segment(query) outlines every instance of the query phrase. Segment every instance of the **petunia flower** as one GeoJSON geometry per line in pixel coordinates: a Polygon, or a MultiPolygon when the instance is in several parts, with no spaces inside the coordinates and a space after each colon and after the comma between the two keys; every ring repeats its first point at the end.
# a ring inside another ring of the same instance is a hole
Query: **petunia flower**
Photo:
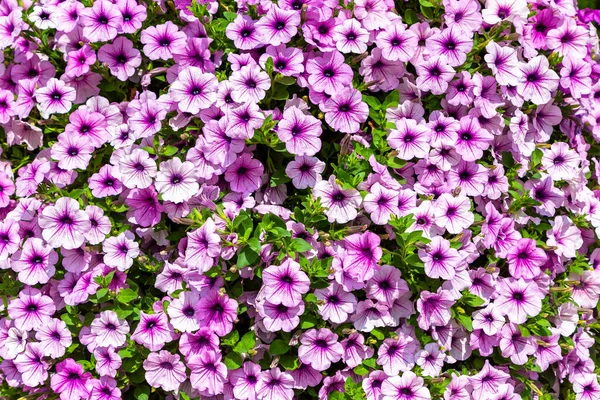
{"type": "Polygon", "coordinates": [[[411,371],[406,371],[400,376],[391,376],[383,382],[381,390],[382,394],[382,400],[426,400],[431,398],[429,390],[424,385],[423,378],[419,377],[411,371]]]}
{"type": "Polygon", "coordinates": [[[161,162],[159,170],[156,175],[155,186],[158,192],[161,193],[163,200],[167,200],[176,203],[181,203],[188,200],[198,192],[199,186],[196,177],[196,171],[193,164],[188,161],[182,162],[179,158],[175,157],[166,161],[161,162]]]}
{"type": "Polygon", "coordinates": [[[90,393],[92,387],[91,374],[88,372],[84,372],[83,366],[71,358],[68,358],[56,365],[56,374],[51,377],[51,387],[54,392],[60,394],[60,400],[72,400],[87,399],[90,393]]]}
{"type": "Polygon", "coordinates": [[[299,339],[301,344],[298,350],[298,356],[301,362],[311,365],[316,371],[325,371],[334,363],[341,359],[343,350],[342,347],[337,340],[338,336],[325,327],[320,329],[311,329],[303,333],[299,339]]]}
{"type": "Polygon", "coordinates": [[[42,212],[39,219],[40,227],[43,229],[42,234],[43,238],[54,248],[62,247],[66,249],[73,249],[81,246],[85,240],[84,233],[88,231],[90,227],[90,223],[88,215],[84,211],[79,209],[79,204],[76,200],[66,197],[60,197],[54,205],[46,207],[42,212]]]}
{"type": "Polygon", "coordinates": [[[172,58],[174,50],[186,45],[186,37],[185,33],[179,30],[177,26],[170,21],[167,21],[166,23],[149,27],[142,31],[140,41],[144,44],[143,53],[151,60],[168,60],[172,58]]]}
{"type": "Polygon", "coordinates": [[[146,380],[151,387],[159,387],[167,391],[171,391],[178,390],[179,386],[187,378],[185,366],[181,361],[179,354],[173,354],[165,350],[155,353],[150,353],[143,363],[146,380]]]}
{"type": "Polygon", "coordinates": [[[287,151],[292,154],[302,156],[314,156],[321,148],[321,142],[320,137],[322,130],[320,121],[311,115],[306,115],[296,107],[289,107],[283,114],[282,120],[278,123],[277,134],[280,140],[285,143],[287,151]]]}

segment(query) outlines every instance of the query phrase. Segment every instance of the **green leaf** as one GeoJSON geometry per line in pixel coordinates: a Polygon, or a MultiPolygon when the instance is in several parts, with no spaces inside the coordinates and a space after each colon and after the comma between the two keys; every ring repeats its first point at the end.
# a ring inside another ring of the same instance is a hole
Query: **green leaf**
{"type": "Polygon", "coordinates": [[[230,353],[225,357],[224,362],[224,363],[228,369],[232,370],[240,368],[243,362],[242,358],[239,354],[235,353],[230,353]]]}
{"type": "Polygon", "coordinates": [[[279,364],[287,370],[294,370],[298,368],[299,366],[299,361],[297,357],[292,355],[283,355],[280,359],[279,364]]]}
{"type": "Polygon", "coordinates": [[[485,302],[484,300],[479,297],[475,295],[470,293],[467,293],[462,296],[462,301],[466,304],[472,307],[478,307],[484,304],[485,302]]]}
{"type": "Polygon", "coordinates": [[[171,156],[175,155],[179,150],[178,148],[174,146],[169,145],[164,148],[163,149],[161,153],[162,153],[162,155],[170,157],[171,156]]]}
{"type": "Polygon", "coordinates": [[[373,369],[377,368],[377,363],[375,358],[371,358],[363,360],[363,363],[364,365],[373,369]]]}
{"type": "Polygon", "coordinates": [[[258,254],[260,254],[262,247],[260,242],[257,238],[253,237],[249,239],[247,243],[250,248],[255,252],[258,254]]]}
{"type": "Polygon", "coordinates": [[[292,85],[296,83],[296,79],[292,77],[286,76],[281,76],[276,79],[277,83],[281,83],[283,85],[288,86],[292,85]]]}
{"type": "Polygon", "coordinates": [[[226,10],[223,14],[224,17],[229,21],[234,21],[237,16],[237,14],[233,12],[227,11],[226,10]]]}
{"type": "Polygon", "coordinates": [[[149,387],[144,385],[145,386],[137,386],[134,392],[134,395],[137,400],[148,400],[149,398],[150,393],[150,389],[149,387]]]}
{"type": "Polygon", "coordinates": [[[259,255],[258,253],[254,251],[251,247],[247,246],[243,248],[242,249],[239,254],[237,260],[237,267],[239,268],[243,268],[250,265],[256,261],[258,259],[259,255]]]}
{"type": "Polygon", "coordinates": [[[503,152],[502,153],[502,163],[506,168],[510,168],[514,166],[515,164],[515,162],[513,156],[511,152],[505,152],[507,151],[503,152]]]}
{"type": "Polygon", "coordinates": [[[372,109],[376,110],[380,110],[381,108],[381,102],[376,97],[372,96],[364,95],[363,93],[363,101],[369,105],[372,109]]]}
{"type": "Polygon", "coordinates": [[[96,293],[96,295],[97,299],[101,299],[107,295],[108,293],[108,289],[106,288],[100,288],[96,293]]]}
{"type": "Polygon", "coordinates": [[[383,340],[385,337],[384,333],[379,329],[377,327],[370,332],[375,338],[379,340],[383,340]]]}
{"type": "Polygon", "coordinates": [[[117,299],[122,303],[127,304],[132,301],[138,298],[138,293],[133,290],[129,288],[122,290],[118,293],[117,299]]]}
{"type": "Polygon", "coordinates": [[[273,101],[274,100],[286,100],[289,98],[289,94],[285,86],[282,85],[277,87],[276,88],[272,96],[273,101]]]}
{"type": "Polygon", "coordinates": [[[360,366],[355,367],[353,371],[358,375],[361,376],[367,375],[369,372],[369,370],[362,365],[358,365],[360,366]]]}
{"type": "Polygon", "coordinates": [[[470,332],[473,330],[472,321],[471,317],[467,315],[463,314],[458,314],[457,317],[458,321],[464,326],[466,330],[470,332]]]}
{"type": "Polygon", "coordinates": [[[268,74],[271,75],[272,75],[274,67],[274,62],[272,57],[270,57],[266,60],[265,64],[265,68],[268,74]]]}
{"type": "Polygon", "coordinates": [[[238,353],[247,353],[254,348],[254,347],[256,343],[256,336],[255,332],[251,331],[245,334],[242,338],[236,345],[233,350],[238,353]]]}
{"type": "Polygon", "coordinates": [[[299,238],[294,238],[291,242],[289,247],[288,248],[289,250],[298,252],[302,253],[311,250],[313,247],[306,240],[299,238]]]}
{"type": "Polygon", "coordinates": [[[389,93],[385,100],[384,99],[383,108],[384,110],[398,106],[399,102],[399,91],[397,90],[393,90],[393,91],[389,93]]]}
{"type": "Polygon", "coordinates": [[[229,346],[234,346],[239,340],[239,334],[237,330],[234,330],[222,338],[221,341],[224,345],[229,346]]]}
{"type": "Polygon", "coordinates": [[[276,355],[280,355],[285,354],[289,351],[290,347],[288,343],[282,339],[278,339],[271,343],[269,350],[270,348],[270,354],[276,355]]]}
{"type": "Polygon", "coordinates": [[[409,25],[411,25],[419,21],[417,15],[414,10],[410,9],[409,9],[405,11],[404,16],[404,21],[409,25]]]}

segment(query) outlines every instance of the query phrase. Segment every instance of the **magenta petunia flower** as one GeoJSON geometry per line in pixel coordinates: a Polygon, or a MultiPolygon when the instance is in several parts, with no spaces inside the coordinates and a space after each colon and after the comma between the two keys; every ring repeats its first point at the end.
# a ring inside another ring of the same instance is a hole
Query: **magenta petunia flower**
{"type": "Polygon", "coordinates": [[[233,386],[233,392],[236,398],[242,400],[248,400],[255,399],[256,393],[255,389],[261,372],[261,367],[253,362],[245,362],[240,369],[233,370],[229,375],[229,380],[233,386]]]}
{"type": "Polygon", "coordinates": [[[350,66],[345,64],[343,55],[337,51],[325,53],[320,57],[309,59],[306,66],[306,72],[308,75],[308,83],[312,89],[320,92],[324,92],[332,96],[341,91],[351,84],[353,76],[352,70],[350,66]]]}
{"type": "Polygon", "coordinates": [[[121,175],[121,180],[124,186],[130,189],[137,188],[143,189],[149,187],[152,183],[152,178],[156,176],[157,170],[156,163],[150,158],[148,153],[142,149],[134,149],[130,154],[125,156],[120,159],[118,164],[121,175]]]}
{"type": "Polygon", "coordinates": [[[83,9],[80,14],[79,20],[83,28],[83,35],[92,42],[100,42],[109,41],[116,38],[118,31],[122,28],[123,19],[122,15],[112,2],[105,0],[101,0],[93,3],[92,7],[83,9]]]}
{"type": "Polygon", "coordinates": [[[492,72],[495,79],[500,85],[507,85],[514,86],[518,85],[520,72],[516,50],[510,46],[506,46],[502,47],[492,40],[486,46],[486,50],[487,54],[483,57],[492,72]]]}
{"type": "Polygon", "coordinates": [[[67,327],[65,322],[56,318],[52,318],[49,322],[36,328],[35,338],[43,345],[43,352],[45,356],[48,356],[56,359],[61,357],[65,354],[66,350],[72,343],[72,339],[71,334],[67,327]]]}
{"type": "Polygon", "coordinates": [[[544,104],[551,100],[551,94],[558,86],[559,78],[557,73],[550,69],[548,59],[542,54],[531,59],[520,67],[521,71],[519,82],[517,86],[517,91],[525,100],[529,100],[533,103],[539,105],[544,104]]]}
{"type": "Polygon", "coordinates": [[[60,400],[73,400],[88,399],[92,388],[91,374],[88,372],[84,372],[83,366],[70,358],[68,358],[56,365],[56,374],[51,377],[51,387],[53,391],[60,394],[60,400]]]}
{"type": "MultiPolygon", "coordinates": [[[[41,385],[47,380],[49,365],[44,359],[44,353],[43,344],[38,342],[31,342],[26,345],[25,351],[16,356],[13,362],[16,369],[20,375],[19,382],[31,387],[36,387],[41,385]]],[[[4,367],[7,360],[4,360],[2,367],[4,367]]],[[[39,326],[36,322],[36,326],[39,326]]]]}
{"type": "Polygon", "coordinates": [[[377,47],[382,50],[382,56],[389,61],[397,61],[406,62],[412,59],[418,46],[418,39],[416,34],[410,30],[406,30],[404,24],[396,20],[395,22],[388,25],[377,35],[376,41],[377,47]]]}
{"type": "Polygon", "coordinates": [[[348,318],[355,310],[357,302],[356,298],[352,293],[346,292],[342,286],[336,283],[334,283],[325,289],[317,289],[314,293],[318,300],[322,301],[324,303],[318,306],[319,314],[325,319],[337,324],[340,324],[346,322],[348,318]]]}
{"type": "Polygon", "coordinates": [[[331,175],[328,181],[323,180],[318,182],[314,187],[313,192],[313,197],[320,200],[322,205],[328,209],[325,212],[330,222],[346,223],[354,219],[357,215],[357,209],[361,203],[361,197],[358,191],[354,189],[348,189],[344,190],[336,181],[335,175],[331,175]]]}
{"type": "Polygon", "coordinates": [[[59,140],[51,147],[51,154],[52,158],[58,160],[58,165],[62,170],[71,171],[75,169],[86,169],[92,157],[94,151],[94,147],[89,139],[75,134],[63,133],[59,136],[59,140]]]}
{"type": "Polygon", "coordinates": [[[180,294],[180,296],[169,303],[167,309],[167,313],[170,318],[170,322],[173,326],[176,329],[183,332],[193,332],[199,329],[199,321],[201,317],[198,307],[198,294],[188,291],[180,294]]]}
{"type": "Polygon", "coordinates": [[[309,187],[314,187],[317,182],[322,180],[321,175],[325,168],[325,163],[315,157],[301,156],[296,156],[294,160],[289,162],[285,170],[286,173],[291,180],[295,188],[300,189],[305,189],[309,187]]]}
{"type": "Polygon", "coordinates": [[[203,73],[201,69],[193,66],[189,66],[180,71],[175,82],[172,83],[169,89],[172,99],[177,102],[178,109],[183,112],[194,114],[198,114],[201,109],[207,109],[216,101],[217,79],[213,74],[203,73]]]}
{"type": "Polygon", "coordinates": [[[425,330],[430,328],[432,326],[444,326],[449,322],[451,317],[450,308],[455,302],[447,290],[441,288],[435,293],[427,291],[421,291],[420,296],[416,304],[419,314],[417,321],[420,328],[425,330]]]}
{"type": "Polygon", "coordinates": [[[405,372],[410,370],[414,367],[416,358],[415,357],[419,347],[419,345],[413,337],[400,332],[397,339],[385,339],[378,350],[377,364],[382,366],[385,373],[389,376],[398,375],[401,371],[405,372]]]}
{"type": "Polygon", "coordinates": [[[290,10],[285,10],[275,5],[276,6],[271,7],[268,13],[264,16],[255,24],[255,28],[258,34],[263,40],[265,42],[275,46],[282,44],[288,43],[297,32],[300,24],[300,15],[296,11],[290,10]]]}
{"type": "Polygon", "coordinates": [[[96,347],[93,352],[96,360],[96,370],[100,376],[105,376],[116,377],[118,370],[122,364],[121,358],[113,346],[108,347],[96,347]]]}
{"type": "Polygon", "coordinates": [[[506,315],[510,321],[518,324],[522,324],[526,321],[528,317],[534,317],[541,311],[543,294],[534,282],[530,280],[510,278],[505,278],[499,281],[498,296],[495,302],[496,306],[502,315],[506,315]]]}
{"type": "Polygon", "coordinates": [[[88,45],[84,45],[81,49],[74,51],[69,52],[67,58],[67,66],[65,69],[65,73],[69,76],[74,77],[86,74],[90,71],[90,66],[94,65],[96,61],[96,54],[88,45]]]}
{"type": "Polygon", "coordinates": [[[48,81],[44,87],[38,88],[35,92],[35,98],[37,102],[37,107],[43,117],[48,118],[50,114],[63,114],[68,112],[76,98],[76,92],[74,88],[67,86],[64,81],[53,78],[48,81]]]}
{"type": "Polygon", "coordinates": [[[233,324],[237,317],[238,302],[233,299],[229,298],[226,294],[222,295],[217,291],[211,291],[200,299],[197,304],[199,321],[206,326],[210,326],[215,333],[220,336],[225,336],[232,330],[233,324]]]}
{"type": "Polygon", "coordinates": [[[424,385],[423,378],[419,377],[411,371],[407,371],[402,374],[402,376],[390,376],[383,382],[381,390],[382,394],[382,400],[427,400],[431,398],[429,390],[424,385]]]}
{"type": "Polygon", "coordinates": [[[432,279],[440,278],[447,280],[453,279],[456,274],[457,266],[463,261],[457,250],[451,247],[451,243],[447,240],[440,236],[437,236],[432,238],[431,242],[427,245],[426,249],[419,249],[418,252],[419,257],[425,264],[425,274],[432,279]]]}
{"type": "Polygon", "coordinates": [[[282,304],[289,307],[294,307],[302,301],[302,295],[308,291],[310,282],[307,275],[300,269],[300,265],[295,261],[288,258],[281,265],[277,266],[272,265],[263,270],[263,288],[265,297],[271,302],[275,304],[282,304]]]}
{"type": "Polygon", "coordinates": [[[254,64],[252,65],[247,65],[232,73],[229,79],[232,86],[231,96],[232,100],[238,103],[257,103],[266,97],[266,92],[271,86],[271,81],[268,74],[261,69],[258,65],[254,64]]]}
{"type": "Polygon", "coordinates": [[[277,368],[274,368],[264,371],[260,375],[256,388],[256,395],[259,400],[292,400],[294,395],[293,387],[294,385],[294,380],[288,373],[282,372],[277,368]]]}
{"type": "Polygon", "coordinates": [[[382,256],[383,252],[380,246],[381,239],[375,234],[371,232],[366,232],[362,234],[354,234],[349,236],[344,239],[344,247],[346,250],[346,254],[344,258],[344,271],[357,281],[362,282],[370,280],[379,268],[378,263],[382,256]]]}
{"type": "Polygon", "coordinates": [[[305,309],[304,304],[301,302],[297,305],[293,307],[289,307],[282,304],[274,304],[267,300],[261,301],[257,300],[256,307],[258,312],[262,317],[262,323],[268,332],[276,332],[281,330],[285,332],[290,332],[296,328],[300,322],[300,316],[304,313],[305,309]]]}
{"type": "Polygon", "coordinates": [[[98,59],[102,62],[107,64],[112,75],[116,76],[120,81],[125,81],[135,74],[136,68],[140,66],[142,60],[140,52],[136,49],[134,47],[132,42],[123,36],[120,36],[111,43],[103,46],[98,50],[98,59]]]}
{"type": "Polygon", "coordinates": [[[533,279],[537,277],[541,272],[540,268],[545,264],[548,258],[543,250],[536,247],[536,242],[532,239],[524,238],[519,240],[515,246],[508,250],[506,257],[509,265],[509,271],[512,277],[516,278],[533,279]]]}
{"type": "Polygon", "coordinates": [[[103,241],[102,248],[104,252],[104,256],[103,259],[104,263],[110,267],[116,268],[121,271],[125,271],[131,267],[135,258],[140,254],[139,245],[135,240],[135,235],[129,231],[124,231],[117,236],[110,237],[103,241]]]}
{"type": "Polygon", "coordinates": [[[366,121],[368,116],[368,107],[366,103],[362,101],[362,96],[358,90],[351,88],[346,88],[334,94],[323,104],[322,109],[325,114],[325,121],[335,130],[345,133],[354,133],[358,132],[360,128],[360,124],[366,121]]]}
{"type": "Polygon", "coordinates": [[[228,371],[222,360],[221,352],[207,351],[198,355],[196,354],[192,355],[187,363],[191,371],[190,380],[192,387],[207,396],[213,396],[222,393],[224,384],[225,383],[228,371]]]}
{"type": "Polygon", "coordinates": [[[95,340],[97,345],[103,347],[111,346],[117,348],[125,344],[127,334],[130,330],[129,325],[126,320],[120,319],[114,311],[108,310],[107,311],[103,311],[91,322],[91,333],[96,336],[95,340]]]}
{"type": "Polygon", "coordinates": [[[303,333],[299,339],[301,344],[298,350],[298,357],[303,363],[311,365],[316,371],[325,371],[334,363],[340,360],[342,356],[343,350],[342,346],[337,341],[338,336],[325,327],[320,329],[311,329],[303,333]]]}
{"type": "Polygon", "coordinates": [[[122,16],[121,32],[133,34],[141,28],[143,21],[145,21],[147,17],[146,6],[143,4],[139,4],[134,0],[119,0],[115,3],[122,16]]]}
{"type": "Polygon", "coordinates": [[[161,193],[163,200],[171,201],[174,203],[181,203],[188,200],[198,192],[199,186],[196,176],[196,170],[194,166],[191,162],[187,161],[182,162],[179,158],[175,157],[167,161],[161,162],[159,170],[156,175],[155,186],[158,192],[161,193]]]}
{"type": "Polygon", "coordinates": [[[470,227],[474,220],[474,215],[471,211],[471,202],[469,198],[465,196],[453,196],[448,193],[444,193],[435,201],[435,224],[441,228],[445,228],[449,233],[458,234],[470,227]]]}
{"type": "Polygon", "coordinates": [[[455,70],[449,65],[444,57],[435,57],[424,62],[416,67],[418,76],[416,82],[417,86],[423,91],[429,91],[433,94],[438,95],[442,94],[447,90],[449,82],[454,78],[455,70]]]}
{"type": "Polygon", "coordinates": [[[321,148],[321,143],[320,136],[322,132],[321,122],[310,114],[308,115],[304,113],[297,107],[291,107],[284,111],[282,120],[278,123],[277,134],[280,140],[285,143],[287,151],[292,154],[302,156],[314,156],[321,148]]]}
{"type": "Polygon", "coordinates": [[[92,379],[92,386],[90,392],[90,400],[121,400],[121,390],[117,386],[117,381],[110,377],[106,376],[102,376],[99,380],[92,379]]]}
{"type": "Polygon", "coordinates": [[[466,61],[467,55],[471,50],[473,45],[473,39],[462,31],[458,26],[453,25],[428,38],[426,42],[427,49],[430,54],[434,54],[440,57],[445,57],[445,60],[448,66],[455,67],[462,65],[466,61]]]}
{"type": "Polygon", "coordinates": [[[19,251],[13,255],[12,269],[17,272],[19,281],[29,285],[34,285],[38,283],[46,283],[55,273],[55,265],[58,260],[58,254],[48,246],[44,244],[42,240],[37,238],[30,238],[25,243],[22,251],[19,251]]]}
{"type": "Polygon", "coordinates": [[[208,218],[200,228],[192,232],[188,233],[188,241],[185,253],[185,262],[187,265],[194,266],[201,272],[205,272],[211,269],[214,265],[216,256],[217,258],[221,251],[220,238],[216,231],[216,227],[212,218],[208,218]]]}
{"type": "Polygon", "coordinates": [[[186,36],[184,32],[179,31],[178,27],[170,21],[167,21],[166,23],[149,27],[142,31],[140,41],[144,44],[143,53],[151,60],[170,60],[173,56],[173,51],[186,45],[186,36]]]}
{"type": "Polygon", "coordinates": [[[262,34],[257,29],[254,22],[250,16],[242,14],[238,14],[234,21],[227,26],[226,31],[226,36],[234,42],[235,47],[241,50],[249,50],[261,47],[265,44],[262,41],[262,34]]]}
{"type": "Polygon", "coordinates": [[[143,363],[146,380],[151,387],[159,387],[166,391],[177,391],[179,386],[187,379],[185,365],[181,362],[179,354],[172,354],[165,350],[155,353],[150,353],[143,363]]]}
{"type": "Polygon", "coordinates": [[[43,229],[42,235],[49,245],[55,248],[62,247],[66,249],[74,249],[80,247],[85,241],[84,233],[88,231],[90,227],[90,223],[88,215],[84,211],[79,209],[79,203],[75,200],[67,197],[63,197],[58,199],[54,205],[45,207],[39,218],[39,225],[43,229]]]}
{"type": "Polygon", "coordinates": [[[396,122],[396,128],[389,131],[388,138],[388,142],[391,147],[397,151],[397,157],[403,160],[410,160],[414,158],[424,158],[428,153],[430,149],[429,144],[431,136],[431,131],[424,125],[418,123],[415,119],[402,118],[396,122]]]}
{"type": "Polygon", "coordinates": [[[346,20],[339,24],[334,29],[332,38],[334,41],[338,50],[344,54],[348,53],[363,54],[367,49],[367,43],[369,40],[369,33],[361,24],[358,20],[352,18],[346,20]]]}
{"type": "Polygon", "coordinates": [[[369,193],[364,197],[363,206],[366,212],[370,213],[370,218],[375,224],[384,225],[388,223],[392,216],[400,215],[400,211],[398,206],[399,202],[398,193],[383,186],[378,181],[369,188],[369,193]]]}
{"type": "Polygon", "coordinates": [[[251,154],[245,153],[234,162],[234,163],[229,166],[225,172],[224,178],[230,184],[231,190],[240,193],[251,193],[257,190],[262,184],[262,177],[264,172],[264,168],[261,162],[252,158],[251,154]]]}

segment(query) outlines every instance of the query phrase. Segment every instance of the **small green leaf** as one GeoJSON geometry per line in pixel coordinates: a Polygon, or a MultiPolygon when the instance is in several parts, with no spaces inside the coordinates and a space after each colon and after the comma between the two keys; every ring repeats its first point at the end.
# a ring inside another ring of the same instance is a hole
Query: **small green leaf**
{"type": "Polygon", "coordinates": [[[372,109],[376,110],[380,110],[381,108],[381,102],[376,97],[372,96],[364,95],[363,93],[363,101],[368,104],[371,108],[372,109]]]}
{"type": "Polygon", "coordinates": [[[178,148],[174,146],[169,145],[165,147],[162,150],[161,154],[169,157],[175,155],[179,150],[178,148]]]}
{"type": "Polygon", "coordinates": [[[458,314],[457,317],[458,321],[464,326],[467,331],[471,332],[473,329],[471,316],[470,318],[468,315],[462,314],[458,314]]]}
{"type": "Polygon", "coordinates": [[[375,338],[379,340],[383,340],[385,337],[384,333],[379,329],[377,327],[370,332],[375,338]]]}
{"type": "Polygon", "coordinates": [[[240,368],[243,362],[242,358],[239,354],[235,353],[230,353],[225,357],[224,362],[225,366],[229,369],[232,370],[240,368]]]}
{"type": "Polygon", "coordinates": [[[289,247],[287,248],[291,251],[294,251],[302,253],[311,250],[313,247],[306,240],[299,238],[294,238],[291,242],[289,247]]]}
{"type": "Polygon", "coordinates": [[[138,298],[138,293],[133,290],[129,288],[120,291],[117,297],[118,301],[122,303],[127,304],[132,301],[138,298]]]}
{"type": "Polygon", "coordinates": [[[258,253],[254,251],[251,247],[247,246],[240,251],[240,252],[237,259],[237,267],[239,268],[243,268],[250,265],[256,261],[258,259],[259,255],[258,253]]]}
{"type": "Polygon", "coordinates": [[[269,352],[274,355],[280,355],[284,354],[288,352],[290,348],[289,344],[285,341],[280,339],[278,339],[271,343],[269,352]]]}
{"type": "Polygon", "coordinates": [[[144,385],[145,386],[137,386],[134,392],[134,395],[137,400],[148,400],[149,398],[150,393],[150,389],[149,387],[144,385]]]}
{"type": "Polygon", "coordinates": [[[367,375],[369,372],[369,370],[362,365],[358,365],[360,366],[355,367],[353,371],[358,375],[361,376],[367,375]]]}
{"type": "Polygon", "coordinates": [[[236,345],[233,350],[238,353],[247,353],[254,348],[254,347],[256,343],[256,336],[255,332],[251,331],[245,334],[242,338],[236,345]]]}

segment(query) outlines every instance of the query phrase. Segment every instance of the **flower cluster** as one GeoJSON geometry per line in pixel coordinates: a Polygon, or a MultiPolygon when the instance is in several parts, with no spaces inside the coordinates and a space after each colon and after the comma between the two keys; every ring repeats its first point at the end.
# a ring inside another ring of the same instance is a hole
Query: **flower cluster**
{"type": "Polygon", "coordinates": [[[598,303],[600,296],[600,48],[592,11],[580,11],[572,0],[277,0],[5,0],[0,5],[0,270],[0,397],[48,400],[189,399],[291,400],[312,398],[342,400],[600,400],[598,303]]]}

